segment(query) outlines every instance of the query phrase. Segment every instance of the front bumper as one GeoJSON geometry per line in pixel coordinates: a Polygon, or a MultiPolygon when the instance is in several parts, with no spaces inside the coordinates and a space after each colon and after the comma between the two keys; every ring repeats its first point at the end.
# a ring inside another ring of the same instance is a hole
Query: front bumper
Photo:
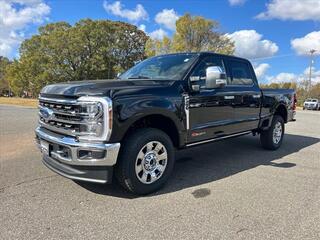
{"type": "Polygon", "coordinates": [[[120,147],[120,143],[112,143],[108,144],[102,143],[78,142],[75,138],[65,136],[51,132],[39,126],[35,131],[37,144],[43,155],[43,163],[49,168],[55,172],[65,177],[72,179],[100,183],[108,183],[112,178],[112,167],[116,164],[120,147]]]}
{"type": "Polygon", "coordinates": [[[58,161],[52,158],[47,155],[44,155],[42,160],[43,164],[54,172],[64,177],[74,180],[89,182],[105,184],[106,183],[111,183],[112,179],[113,171],[113,166],[89,166],[69,165],[65,164],[58,161]]]}

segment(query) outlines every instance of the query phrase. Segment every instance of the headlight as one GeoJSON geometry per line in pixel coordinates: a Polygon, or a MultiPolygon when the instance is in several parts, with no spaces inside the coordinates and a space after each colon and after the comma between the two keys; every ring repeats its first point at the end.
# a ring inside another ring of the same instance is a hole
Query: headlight
{"type": "Polygon", "coordinates": [[[81,104],[80,110],[81,116],[82,114],[85,119],[93,120],[98,118],[102,115],[103,109],[102,103],[100,102],[84,102],[82,103],[81,104]]]}
{"type": "Polygon", "coordinates": [[[79,98],[78,101],[80,106],[79,113],[82,117],[85,124],[81,124],[80,129],[80,133],[78,138],[79,140],[96,141],[108,141],[110,137],[112,129],[112,103],[111,99],[107,98],[85,96],[79,98]]]}

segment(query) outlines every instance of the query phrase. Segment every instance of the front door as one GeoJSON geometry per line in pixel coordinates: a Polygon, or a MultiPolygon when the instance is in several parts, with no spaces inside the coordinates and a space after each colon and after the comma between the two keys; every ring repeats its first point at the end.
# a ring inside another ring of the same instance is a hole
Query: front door
{"type": "Polygon", "coordinates": [[[234,119],[233,104],[234,106],[234,93],[227,87],[212,89],[206,89],[205,79],[206,77],[206,69],[210,66],[218,66],[225,71],[225,69],[222,58],[215,56],[207,56],[200,62],[191,75],[191,77],[199,79],[200,91],[198,92],[190,93],[189,98],[189,122],[188,141],[189,143],[201,141],[218,137],[233,133],[232,126],[234,119]]]}

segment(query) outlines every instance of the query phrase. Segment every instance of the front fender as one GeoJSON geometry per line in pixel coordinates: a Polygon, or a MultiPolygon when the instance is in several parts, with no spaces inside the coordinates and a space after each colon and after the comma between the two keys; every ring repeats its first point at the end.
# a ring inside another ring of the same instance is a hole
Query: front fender
{"type": "Polygon", "coordinates": [[[177,98],[163,98],[156,96],[140,96],[135,98],[122,99],[115,103],[114,110],[114,117],[112,135],[110,140],[114,142],[118,142],[122,140],[129,128],[136,122],[143,118],[153,115],[160,115],[169,119],[174,123],[180,135],[183,131],[184,125],[182,110],[182,104],[181,99],[177,98]]]}

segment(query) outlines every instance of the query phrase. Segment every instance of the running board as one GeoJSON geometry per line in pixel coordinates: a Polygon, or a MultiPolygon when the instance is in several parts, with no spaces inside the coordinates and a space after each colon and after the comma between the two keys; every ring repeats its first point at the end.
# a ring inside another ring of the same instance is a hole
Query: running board
{"type": "Polygon", "coordinates": [[[202,141],[188,144],[187,143],[186,147],[189,147],[201,144],[217,141],[225,139],[234,137],[248,134],[252,132],[253,131],[248,131],[244,132],[233,134],[226,136],[219,137],[215,138],[202,141]]]}

